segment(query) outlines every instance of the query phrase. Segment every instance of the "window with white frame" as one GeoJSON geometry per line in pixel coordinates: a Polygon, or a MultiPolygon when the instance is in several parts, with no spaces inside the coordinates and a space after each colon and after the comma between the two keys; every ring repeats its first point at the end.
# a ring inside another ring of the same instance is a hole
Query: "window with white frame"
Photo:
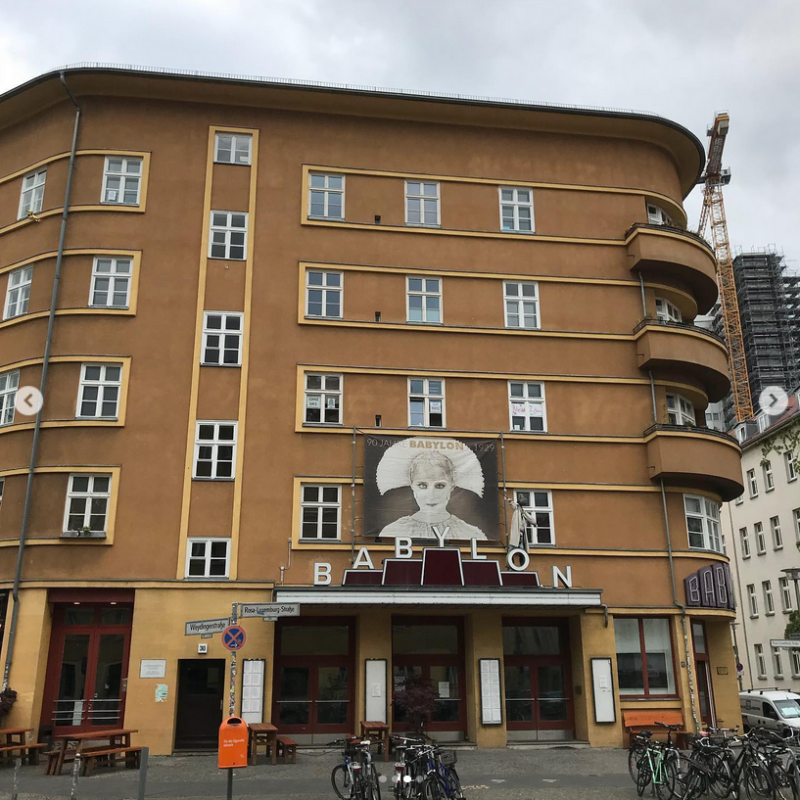
{"type": "Polygon", "coordinates": [[[758,617],[758,604],[755,587],[754,583],[747,586],[747,589],[750,617],[758,617]]]}
{"type": "Polygon", "coordinates": [[[237,439],[237,422],[198,421],[196,427],[196,434],[193,477],[197,479],[216,480],[231,480],[235,478],[235,466],[237,439]]]}
{"type": "Polygon", "coordinates": [[[89,304],[93,307],[116,308],[128,308],[130,301],[130,292],[133,266],[131,258],[99,257],[94,257],[89,304]]]}
{"type": "Polygon", "coordinates": [[[757,416],[756,420],[759,432],[762,432],[766,430],[770,423],[770,419],[768,415],[762,414],[757,416]]]}
{"type": "Polygon", "coordinates": [[[82,367],[76,416],[83,418],[113,419],[118,417],[122,370],[121,365],[83,364],[82,367]]]}
{"type": "Polygon", "coordinates": [[[234,312],[219,312],[212,311],[204,313],[202,365],[229,366],[241,366],[242,358],[243,313],[234,312]]]}
{"type": "Polygon", "coordinates": [[[762,581],[762,590],[764,598],[765,610],[765,614],[769,616],[774,615],[775,611],[773,595],[771,584],[771,581],[762,581]]]}
{"type": "Polygon", "coordinates": [[[185,578],[229,578],[230,538],[188,538],[185,578]]]}
{"type": "Polygon", "coordinates": [[[343,220],[345,213],[345,176],[332,174],[312,173],[309,176],[309,216],[319,218],[343,220]]]}
{"type": "Polygon", "coordinates": [[[665,298],[656,297],[656,316],[659,321],[682,323],[683,321],[682,313],[678,307],[665,298]]]}
{"type": "Polygon", "coordinates": [[[312,317],[342,318],[343,308],[343,274],[339,272],[329,272],[313,270],[306,270],[306,315],[312,317]]]}
{"type": "Polygon", "coordinates": [[[722,554],[726,556],[727,556],[727,546],[726,537],[724,533],[722,533],[721,536],[721,542],[722,554]]]}
{"type": "Polygon", "coordinates": [[[739,505],[743,504],[744,500],[744,494],[742,493],[734,499],[734,503],[735,505],[739,505]]]}
{"type": "Polygon", "coordinates": [[[798,508],[793,510],[794,523],[795,529],[796,542],[800,544],[800,508],[798,508]]]}
{"type": "Polygon", "coordinates": [[[516,328],[532,330],[540,329],[538,282],[504,282],[504,295],[505,327],[510,328],[516,328]]]}
{"type": "Polygon", "coordinates": [[[685,514],[690,547],[694,548],[711,550],[715,552],[721,552],[721,545],[719,516],[720,508],[718,503],[706,497],[700,496],[684,495],[685,514]]]}
{"type": "Polygon", "coordinates": [[[528,546],[546,546],[555,544],[554,531],[552,493],[548,491],[530,490],[515,490],[515,500],[523,509],[526,515],[525,525],[527,542],[528,546]]]}
{"type": "Polygon", "coordinates": [[[8,280],[4,313],[4,319],[10,319],[28,313],[33,271],[33,266],[27,266],[22,268],[11,271],[8,280]]]}
{"type": "Polygon", "coordinates": [[[763,525],[760,521],[753,524],[756,544],[757,554],[762,555],[766,553],[766,539],[764,534],[763,525]]]}
{"type": "Polygon", "coordinates": [[[217,211],[211,211],[211,218],[209,248],[209,257],[219,259],[246,260],[248,214],[243,212],[217,211]]]}
{"type": "Polygon", "coordinates": [[[102,196],[102,203],[135,206],[139,204],[142,170],[142,158],[107,156],[105,162],[102,196]]]}
{"type": "Polygon", "coordinates": [[[789,578],[783,577],[779,579],[779,583],[781,594],[782,613],[790,613],[793,609],[793,604],[792,591],[789,582],[789,578]]]}
{"type": "Polygon", "coordinates": [[[750,543],[749,538],[749,533],[746,527],[744,527],[739,530],[741,547],[742,553],[742,558],[746,559],[751,557],[750,543]]]}
{"type": "Polygon", "coordinates": [[[747,470],[747,481],[749,490],[749,494],[750,498],[754,498],[758,496],[758,485],[755,473],[755,469],[747,470]]]}
{"type": "Polygon", "coordinates": [[[111,487],[111,475],[70,474],[66,502],[63,533],[103,534],[107,532],[107,526],[111,487]]]}
{"type": "Polygon", "coordinates": [[[342,402],[343,376],[338,374],[305,373],[305,385],[304,422],[315,424],[342,424],[342,402]]]}
{"type": "Polygon", "coordinates": [[[410,276],[406,278],[407,288],[407,322],[442,323],[442,283],[440,278],[419,278],[410,276]]]}
{"type": "Polygon", "coordinates": [[[670,227],[674,225],[673,221],[669,215],[657,205],[647,203],[648,222],[651,224],[670,226],[670,227]]]}
{"type": "Polygon", "coordinates": [[[526,232],[530,233],[534,232],[533,197],[532,189],[524,187],[499,187],[501,228],[504,231],[526,232]]]}
{"type": "Polygon", "coordinates": [[[305,540],[338,540],[340,536],[341,506],[341,487],[336,485],[322,484],[301,484],[301,538],[305,540]]]}
{"type": "Polygon", "coordinates": [[[764,479],[765,491],[772,491],[775,487],[774,476],[772,468],[771,461],[767,460],[762,464],[764,479]]]}
{"type": "Polygon", "coordinates": [[[791,665],[792,673],[792,677],[800,677],[800,649],[795,649],[789,650],[790,656],[791,665]]]}
{"type": "Polygon", "coordinates": [[[0,426],[9,425],[13,423],[15,418],[15,403],[17,390],[19,386],[19,379],[20,375],[19,371],[12,371],[10,372],[0,373],[0,426]]]}
{"type": "Polygon", "coordinates": [[[772,536],[774,550],[778,550],[783,548],[783,541],[780,520],[778,516],[770,517],[770,525],[772,536]]]}
{"type": "Polygon", "coordinates": [[[540,382],[509,381],[509,402],[510,424],[511,430],[518,431],[543,432],[547,430],[544,384],[540,382]]]}
{"type": "Polygon", "coordinates": [[[691,402],[681,395],[668,393],[666,396],[668,417],[669,424],[678,426],[695,427],[696,421],[695,408],[691,402]]]}
{"type": "Polygon", "coordinates": [[[781,653],[780,649],[776,647],[772,647],[773,662],[774,670],[774,677],[777,679],[783,679],[783,669],[781,653]]]}
{"type": "Polygon", "coordinates": [[[444,380],[421,378],[409,378],[408,382],[409,392],[409,427],[445,427],[445,413],[444,380]]]}
{"type": "Polygon", "coordinates": [[[758,643],[754,645],[754,649],[757,672],[757,677],[764,680],[767,676],[766,669],[766,663],[763,651],[763,645],[758,643]]]}
{"type": "Polygon", "coordinates": [[[236,164],[247,165],[251,164],[252,135],[246,134],[236,134],[217,132],[215,138],[215,162],[226,164],[236,164]]]}
{"type": "Polygon", "coordinates": [[[797,478],[797,469],[791,452],[785,452],[784,456],[787,478],[787,482],[794,482],[797,478]]]}
{"type": "Polygon", "coordinates": [[[18,219],[22,219],[26,217],[30,214],[37,214],[42,210],[46,179],[46,168],[38,171],[30,173],[23,177],[18,215],[18,219]]]}
{"type": "Polygon", "coordinates": [[[0,508],[2,505],[2,503],[4,491],[4,486],[5,480],[4,478],[0,478],[0,508]]]}
{"type": "Polygon", "coordinates": [[[440,206],[439,183],[433,182],[405,181],[405,190],[406,224],[439,226],[440,222],[440,206]]]}

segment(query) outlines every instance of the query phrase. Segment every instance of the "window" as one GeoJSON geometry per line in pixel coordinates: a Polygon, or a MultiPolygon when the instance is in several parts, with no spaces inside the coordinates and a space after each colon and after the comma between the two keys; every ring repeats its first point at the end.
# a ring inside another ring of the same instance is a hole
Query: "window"
{"type": "Polygon", "coordinates": [[[5,479],[1,478],[0,479],[0,508],[2,505],[3,496],[4,490],[4,483],[5,479]]]}
{"type": "Polygon", "coordinates": [[[344,219],[345,207],[345,177],[341,175],[310,173],[309,178],[309,216],[330,219],[344,219]]]}
{"type": "Polygon", "coordinates": [[[8,280],[4,315],[4,319],[10,319],[28,313],[33,271],[33,266],[27,266],[10,272],[8,280]]]}
{"type": "Polygon", "coordinates": [[[93,264],[92,281],[89,302],[90,306],[97,307],[128,308],[130,299],[130,288],[132,272],[132,260],[127,258],[118,258],[96,257],[93,264]]]}
{"type": "Polygon", "coordinates": [[[212,211],[209,248],[209,257],[214,258],[236,260],[244,260],[246,256],[247,228],[248,214],[242,212],[212,211]]]}
{"type": "Polygon", "coordinates": [[[408,382],[409,388],[409,427],[445,427],[444,390],[444,380],[410,378],[408,382]]]}
{"type": "Polygon", "coordinates": [[[619,689],[620,695],[651,696],[675,695],[676,691],[674,673],[671,639],[668,620],[660,618],[615,618],[614,622],[616,645],[619,689]]]}
{"type": "Polygon", "coordinates": [[[751,584],[747,586],[750,618],[758,617],[758,606],[755,585],[751,584]]]}
{"type": "Polygon", "coordinates": [[[229,164],[240,164],[247,165],[251,164],[252,135],[240,134],[217,133],[215,140],[215,162],[229,164]]]}
{"type": "Polygon", "coordinates": [[[515,500],[524,510],[529,518],[533,518],[536,523],[526,520],[526,530],[527,544],[530,546],[555,544],[554,535],[552,495],[550,491],[516,490],[515,495],[515,500]]]}
{"type": "Polygon", "coordinates": [[[659,207],[652,204],[647,204],[648,223],[657,225],[674,226],[674,224],[670,216],[659,207]]]}
{"type": "Polygon", "coordinates": [[[63,531],[67,533],[84,533],[105,534],[107,530],[107,520],[110,495],[111,479],[109,475],[70,474],[69,479],[63,531]]]}
{"type": "Polygon", "coordinates": [[[784,455],[785,464],[788,482],[794,482],[797,478],[797,469],[791,452],[785,452],[784,455]]]}
{"type": "Polygon", "coordinates": [[[781,654],[780,649],[776,647],[773,647],[772,650],[774,669],[774,677],[777,679],[783,679],[783,670],[781,654]]]}
{"type": "Polygon", "coordinates": [[[105,164],[102,197],[102,203],[134,206],[139,204],[142,168],[142,158],[133,158],[106,157],[105,164]]]}
{"type": "Polygon", "coordinates": [[[739,505],[743,504],[744,500],[744,496],[745,495],[741,494],[737,497],[736,497],[734,501],[735,505],[739,505]]]}
{"type": "Polygon", "coordinates": [[[800,544],[800,508],[798,508],[793,510],[794,521],[795,527],[795,531],[796,541],[800,544]]]}
{"type": "Polygon", "coordinates": [[[792,593],[788,578],[784,577],[779,579],[779,584],[781,592],[782,613],[790,613],[793,609],[793,604],[792,593]]]}
{"type": "Polygon", "coordinates": [[[229,562],[230,538],[189,538],[187,551],[186,572],[186,578],[229,578],[229,562]]]}
{"type": "Polygon", "coordinates": [[[789,651],[790,655],[792,674],[793,677],[800,677],[800,649],[793,649],[789,651]]]}
{"type": "Polygon", "coordinates": [[[749,535],[748,531],[746,527],[739,530],[741,544],[742,554],[742,558],[745,559],[750,558],[751,554],[750,548],[749,535]]]}
{"type": "Polygon", "coordinates": [[[765,614],[769,616],[775,614],[774,600],[771,585],[771,581],[762,581],[762,588],[765,605],[765,614]]]}
{"type": "Polygon", "coordinates": [[[0,373],[0,426],[9,425],[14,422],[15,414],[15,405],[16,395],[19,384],[19,371],[0,373]]]}
{"type": "Polygon", "coordinates": [[[499,187],[501,225],[502,231],[530,232],[534,231],[533,203],[532,190],[528,188],[499,187]]]}
{"type": "Polygon", "coordinates": [[[77,416],[81,418],[97,418],[112,419],[117,418],[121,383],[122,367],[117,365],[83,364],[82,369],[79,390],[77,416]]]}
{"type": "Polygon", "coordinates": [[[442,323],[442,301],[441,280],[437,278],[434,279],[407,277],[407,322],[442,323]]]}
{"type": "Polygon", "coordinates": [[[767,677],[766,672],[766,663],[763,652],[763,645],[759,644],[754,644],[754,648],[757,671],[757,677],[760,679],[764,679],[767,677]]]}
{"type": "Polygon", "coordinates": [[[202,365],[234,366],[241,366],[242,354],[243,314],[232,312],[205,312],[204,316],[202,365]]]}
{"type": "Polygon", "coordinates": [[[540,329],[538,290],[538,284],[534,282],[504,282],[505,324],[507,328],[534,329],[540,329]]]}
{"type": "Polygon", "coordinates": [[[762,555],[766,553],[766,541],[763,530],[763,524],[759,522],[754,524],[754,529],[757,551],[758,555],[762,555]]]}
{"type": "Polygon", "coordinates": [[[440,224],[439,183],[423,182],[405,181],[406,224],[438,226],[440,224]]]}
{"type": "Polygon", "coordinates": [[[342,375],[332,374],[305,373],[305,405],[304,422],[309,423],[342,424],[342,391],[343,379],[342,375]]]}
{"type": "Polygon", "coordinates": [[[770,421],[768,415],[762,414],[757,417],[756,421],[759,433],[765,431],[769,427],[770,421]]]}
{"type": "Polygon", "coordinates": [[[658,321],[682,323],[683,319],[680,309],[668,300],[664,298],[656,297],[656,313],[658,321]]]}
{"type": "Polygon", "coordinates": [[[717,552],[721,552],[721,547],[719,517],[719,505],[707,497],[684,495],[684,503],[690,548],[708,549],[717,552]]]}
{"type": "Polygon", "coordinates": [[[343,306],[343,274],[338,272],[325,272],[308,270],[306,274],[306,315],[317,317],[341,318],[343,306]]]}
{"type": "Polygon", "coordinates": [[[237,427],[237,422],[226,422],[198,421],[196,429],[196,435],[193,478],[216,480],[232,480],[235,476],[235,466],[237,427]]]}
{"type": "Polygon", "coordinates": [[[302,484],[301,489],[301,539],[338,540],[340,536],[341,501],[340,496],[341,487],[333,485],[322,485],[302,484]]]}
{"type": "Polygon", "coordinates": [[[509,405],[511,429],[517,431],[544,432],[547,428],[545,407],[544,384],[539,382],[525,382],[509,381],[509,405]]]}
{"type": "Polygon", "coordinates": [[[769,492],[775,488],[774,477],[770,460],[766,460],[762,465],[764,477],[765,491],[769,492]]]}
{"type": "Polygon", "coordinates": [[[46,178],[46,168],[29,174],[23,178],[18,216],[18,219],[22,219],[28,216],[29,213],[36,214],[42,210],[46,178]]]}
{"type": "Polygon", "coordinates": [[[667,394],[666,397],[669,424],[679,426],[694,427],[696,423],[695,409],[692,403],[682,396],[678,394],[667,394]]]}
{"type": "Polygon", "coordinates": [[[783,548],[783,541],[780,522],[780,518],[777,516],[770,518],[770,524],[772,535],[774,550],[778,550],[783,548]]]}
{"type": "Polygon", "coordinates": [[[747,470],[747,479],[749,490],[750,498],[754,498],[758,496],[758,487],[757,480],[755,474],[755,469],[747,470]]]}

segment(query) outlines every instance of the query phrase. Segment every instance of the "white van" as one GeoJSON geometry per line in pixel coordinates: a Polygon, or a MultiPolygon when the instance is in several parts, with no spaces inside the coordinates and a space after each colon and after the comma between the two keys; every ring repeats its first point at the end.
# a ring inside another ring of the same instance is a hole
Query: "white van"
{"type": "Polygon", "coordinates": [[[789,735],[800,731],[800,695],[791,692],[772,690],[754,690],[740,693],[740,706],[745,729],[762,727],[777,732],[785,738],[789,735]]]}

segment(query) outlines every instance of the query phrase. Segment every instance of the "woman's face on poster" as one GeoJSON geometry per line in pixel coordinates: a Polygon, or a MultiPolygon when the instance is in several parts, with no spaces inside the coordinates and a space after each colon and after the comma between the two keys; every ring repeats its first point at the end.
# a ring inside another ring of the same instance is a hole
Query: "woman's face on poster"
{"type": "Polygon", "coordinates": [[[415,472],[411,486],[413,494],[421,512],[426,513],[441,513],[446,511],[454,486],[442,469],[433,465],[422,465],[415,472]]]}

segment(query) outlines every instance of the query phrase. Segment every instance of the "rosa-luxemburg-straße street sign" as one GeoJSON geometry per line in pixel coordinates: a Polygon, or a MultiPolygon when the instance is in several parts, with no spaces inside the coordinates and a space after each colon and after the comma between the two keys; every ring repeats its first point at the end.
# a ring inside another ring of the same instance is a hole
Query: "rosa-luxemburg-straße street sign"
{"type": "Polygon", "coordinates": [[[239,617],[244,618],[256,617],[274,618],[286,616],[299,616],[300,612],[300,605],[296,603],[241,603],[239,607],[239,617]]]}
{"type": "Polygon", "coordinates": [[[800,640],[794,639],[770,639],[770,645],[772,648],[785,649],[800,649],[800,640]]]}

